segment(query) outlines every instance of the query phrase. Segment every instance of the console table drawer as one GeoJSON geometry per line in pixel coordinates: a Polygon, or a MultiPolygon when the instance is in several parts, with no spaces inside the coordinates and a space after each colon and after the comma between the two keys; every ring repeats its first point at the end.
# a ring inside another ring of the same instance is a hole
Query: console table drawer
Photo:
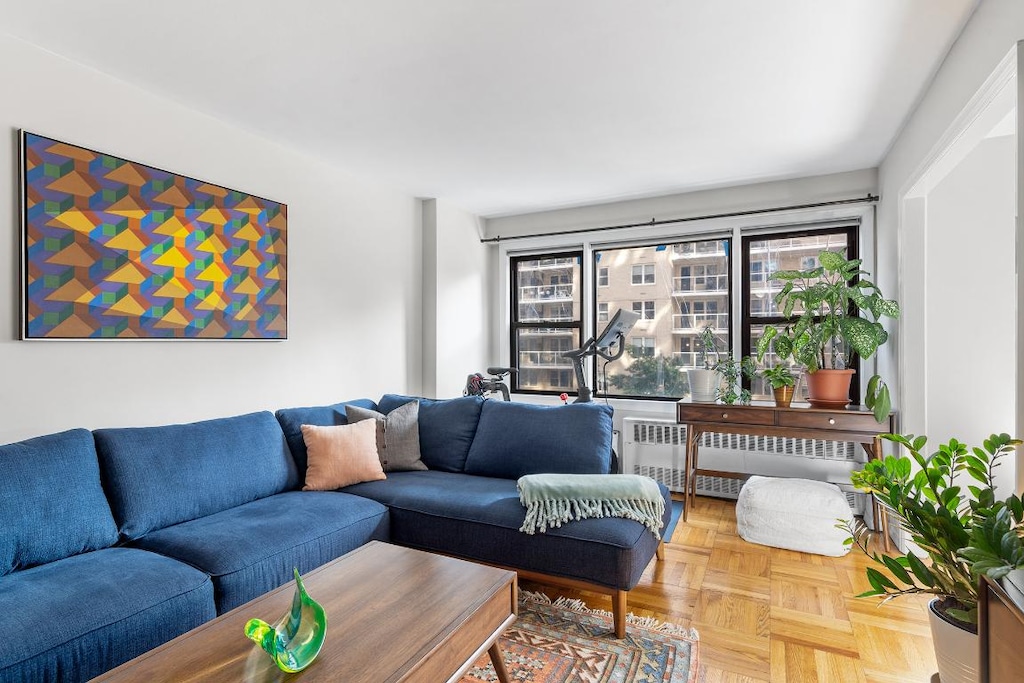
{"type": "Polygon", "coordinates": [[[701,405],[677,403],[677,422],[681,423],[694,422],[707,422],[758,425],[771,425],[775,424],[774,410],[770,408],[759,408],[746,406],[724,405],[701,405]]]}
{"type": "Polygon", "coordinates": [[[780,411],[778,415],[778,422],[780,426],[812,429],[866,432],[874,434],[885,430],[886,423],[879,424],[871,413],[846,413],[839,411],[821,411],[813,409],[795,411],[780,411]]]}

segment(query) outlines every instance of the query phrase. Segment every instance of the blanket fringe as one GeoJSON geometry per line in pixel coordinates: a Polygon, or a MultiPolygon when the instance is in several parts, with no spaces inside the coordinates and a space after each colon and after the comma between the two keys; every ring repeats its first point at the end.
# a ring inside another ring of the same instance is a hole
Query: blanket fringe
{"type": "Polygon", "coordinates": [[[633,520],[643,524],[659,539],[664,511],[664,500],[654,502],[643,499],[619,500],[573,499],[571,500],[539,500],[528,503],[525,521],[519,530],[528,534],[543,533],[550,527],[556,528],[567,522],[590,518],[617,517],[633,520]]]}
{"type": "MultiPolygon", "coordinates": [[[[560,597],[554,600],[542,592],[537,592],[520,589],[519,593],[520,601],[542,604],[570,610],[575,612],[613,619],[613,612],[588,607],[582,600],[572,598],[560,597]]],[[[629,612],[626,617],[627,623],[647,630],[679,636],[695,641],[699,641],[699,635],[696,629],[684,627],[667,622],[663,622],[653,617],[639,616],[629,612]]]]}

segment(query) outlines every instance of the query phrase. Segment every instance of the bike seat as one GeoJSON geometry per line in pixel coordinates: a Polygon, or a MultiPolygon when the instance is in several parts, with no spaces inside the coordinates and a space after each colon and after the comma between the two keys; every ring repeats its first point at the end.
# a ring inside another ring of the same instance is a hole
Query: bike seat
{"type": "Polygon", "coordinates": [[[516,373],[519,371],[515,368],[501,367],[488,367],[486,370],[487,373],[493,375],[502,375],[512,373],[516,373]]]}

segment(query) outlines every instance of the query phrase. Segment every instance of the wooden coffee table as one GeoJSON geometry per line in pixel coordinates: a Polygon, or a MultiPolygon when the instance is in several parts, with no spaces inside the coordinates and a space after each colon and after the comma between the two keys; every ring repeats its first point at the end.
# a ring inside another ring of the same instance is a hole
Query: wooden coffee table
{"type": "Polygon", "coordinates": [[[264,652],[245,637],[242,627],[253,616],[272,623],[289,610],[296,583],[290,582],[102,675],[95,681],[142,682],[230,681],[249,682],[280,681],[367,683],[413,682],[434,683],[458,681],[466,670],[487,650],[501,682],[509,683],[498,642],[499,635],[517,618],[517,580],[514,572],[379,542],[372,542],[303,576],[308,594],[325,608],[328,621],[326,640],[318,658],[305,670],[294,675],[281,672],[264,652]]]}

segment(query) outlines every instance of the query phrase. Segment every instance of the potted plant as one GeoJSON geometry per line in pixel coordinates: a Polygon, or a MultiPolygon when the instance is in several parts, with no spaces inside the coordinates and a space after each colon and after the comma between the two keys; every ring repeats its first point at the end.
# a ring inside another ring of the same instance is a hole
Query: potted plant
{"type": "Polygon", "coordinates": [[[789,407],[791,403],[795,390],[797,378],[793,373],[790,368],[784,365],[777,365],[772,367],[767,367],[757,373],[767,381],[772,388],[774,396],[775,404],[780,407],[789,407]]]}
{"type": "MultiPolygon", "coordinates": [[[[866,278],[859,259],[846,259],[840,252],[825,250],[818,254],[818,266],[802,270],[781,270],[773,273],[771,277],[784,283],[774,299],[784,317],[796,317],[784,327],[767,326],[758,344],[758,359],[762,359],[772,345],[779,359],[792,358],[806,367],[809,402],[816,407],[843,407],[849,402],[849,386],[853,372],[850,367],[855,356],[868,360],[889,337],[879,320],[880,317],[898,318],[900,310],[897,301],[884,298],[878,287],[866,278]],[[853,315],[855,305],[861,315],[853,315]]],[[[875,376],[870,384],[866,402],[881,422],[890,411],[889,389],[875,376]]]]}
{"type": "Polygon", "coordinates": [[[741,388],[739,384],[742,374],[752,378],[756,367],[748,356],[738,363],[731,352],[724,358],[720,358],[714,367],[720,378],[716,394],[718,398],[725,404],[732,405],[738,402],[745,405],[751,402],[751,391],[741,388]]]}
{"type": "Polygon", "coordinates": [[[1008,577],[1009,581],[1000,582],[1003,588],[1020,603],[1024,603],[1024,593],[1019,587],[1024,585],[1024,503],[1018,495],[1011,495],[1003,500],[996,500],[986,488],[980,494],[977,505],[974,510],[973,522],[970,532],[970,543],[960,554],[972,563],[977,574],[984,573],[996,580],[1008,577]]]}
{"type": "Polygon", "coordinates": [[[875,497],[908,535],[911,541],[931,562],[926,564],[914,551],[898,556],[879,555],[868,548],[866,527],[861,523],[845,525],[852,535],[847,542],[855,544],[887,573],[872,567],[867,568],[867,578],[872,588],[859,596],[885,596],[886,601],[903,595],[929,593],[936,596],[929,605],[929,615],[941,680],[946,683],[977,678],[960,678],[960,671],[977,671],[978,656],[977,627],[978,578],[987,565],[972,560],[971,542],[978,539],[978,525],[985,511],[995,508],[993,469],[1021,442],[1005,434],[991,435],[982,446],[971,449],[954,438],[930,455],[922,455],[928,438],[888,434],[882,437],[901,445],[910,454],[869,461],[862,470],[851,473],[852,484],[875,497]],[[961,472],[975,480],[981,486],[960,486],[961,472]]]}
{"type": "Polygon", "coordinates": [[[717,399],[718,392],[721,381],[719,373],[715,368],[721,360],[718,348],[713,326],[707,325],[703,329],[697,339],[698,349],[698,367],[687,369],[692,402],[714,403],[717,399]]]}

